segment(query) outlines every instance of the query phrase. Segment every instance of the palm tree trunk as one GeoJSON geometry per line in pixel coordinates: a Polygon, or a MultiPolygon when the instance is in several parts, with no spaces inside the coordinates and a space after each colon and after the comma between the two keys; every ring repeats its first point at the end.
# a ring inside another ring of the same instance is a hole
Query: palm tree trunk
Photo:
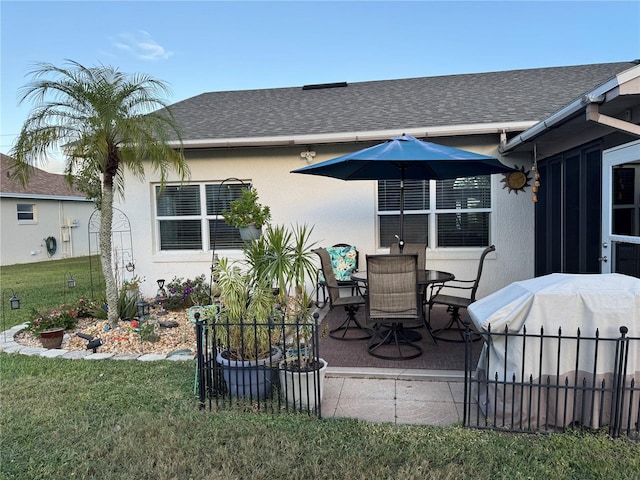
{"type": "Polygon", "coordinates": [[[108,310],[108,322],[112,327],[116,327],[119,319],[118,294],[112,266],[112,237],[113,199],[113,190],[112,186],[104,185],[101,204],[101,219],[99,233],[100,257],[102,270],[105,281],[105,286],[108,310]]]}

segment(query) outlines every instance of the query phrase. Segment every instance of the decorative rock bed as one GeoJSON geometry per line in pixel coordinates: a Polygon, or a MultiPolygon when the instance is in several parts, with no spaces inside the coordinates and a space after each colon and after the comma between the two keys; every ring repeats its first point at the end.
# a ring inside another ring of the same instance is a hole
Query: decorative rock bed
{"type": "Polygon", "coordinates": [[[60,356],[67,358],[107,358],[153,360],[166,358],[175,359],[193,359],[196,351],[194,324],[188,319],[187,312],[170,312],[154,325],[154,341],[143,341],[136,322],[120,321],[117,328],[109,328],[107,321],[88,318],[80,319],[75,329],[66,332],[61,349],[45,349],[37,336],[25,330],[25,325],[20,325],[0,334],[0,351],[47,356],[51,357],[60,356]],[[87,348],[88,343],[87,336],[102,339],[102,344],[94,350],[87,348]],[[83,334],[84,338],[78,337],[77,333],[83,334]]]}

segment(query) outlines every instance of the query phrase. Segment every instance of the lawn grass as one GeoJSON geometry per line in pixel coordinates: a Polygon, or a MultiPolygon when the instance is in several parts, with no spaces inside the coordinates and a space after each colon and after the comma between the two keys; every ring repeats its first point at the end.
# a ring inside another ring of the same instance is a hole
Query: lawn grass
{"type": "MultiPolygon", "coordinates": [[[[201,411],[193,394],[194,362],[162,361],[157,362],[53,359],[0,353],[0,479],[233,479],[277,479],[305,477],[311,479],[541,479],[640,479],[640,445],[627,439],[610,440],[605,434],[574,433],[543,435],[523,435],[448,427],[402,426],[369,423],[351,419],[320,420],[304,415],[277,415],[246,413],[231,409],[217,412],[201,411]]],[[[2,268],[2,288],[14,288],[21,297],[23,309],[8,314],[29,312],[26,306],[53,307],[61,303],[64,272],[71,271],[78,282],[77,290],[68,292],[67,303],[86,294],[88,286],[88,258],[2,268]]],[[[23,323],[27,315],[11,323],[23,323]]]]}
{"type": "Polygon", "coordinates": [[[0,427],[2,433],[0,479],[221,479],[345,478],[352,479],[390,478],[451,479],[640,479],[640,447],[627,439],[610,440],[605,434],[580,434],[522,435],[447,427],[403,426],[369,423],[351,419],[320,420],[304,415],[277,415],[199,410],[192,393],[194,362],[156,362],[52,359],[0,353],[1,402],[0,427]]]}
{"type": "Polygon", "coordinates": [[[59,260],[52,260],[33,263],[4,266],[0,267],[0,285],[2,289],[2,300],[4,304],[4,316],[3,321],[6,328],[26,322],[32,317],[31,313],[33,308],[55,308],[64,303],[77,305],[79,298],[92,299],[92,281],[93,283],[93,296],[96,300],[104,298],[104,282],[98,257],[90,257],[86,256],[59,260]],[[9,301],[13,291],[21,299],[21,308],[17,310],[10,310],[9,301]],[[76,287],[71,289],[67,288],[67,280],[71,275],[76,281],[76,287]]]}

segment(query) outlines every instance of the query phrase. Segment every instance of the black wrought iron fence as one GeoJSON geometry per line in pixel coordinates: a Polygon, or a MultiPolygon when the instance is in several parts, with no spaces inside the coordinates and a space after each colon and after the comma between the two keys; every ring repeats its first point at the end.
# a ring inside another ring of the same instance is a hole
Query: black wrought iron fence
{"type": "Polygon", "coordinates": [[[549,335],[542,329],[537,333],[504,331],[483,333],[484,346],[477,365],[471,365],[471,343],[475,334],[470,331],[466,333],[464,406],[463,423],[465,427],[518,432],[563,432],[570,428],[600,429],[608,427],[608,433],[614,437],[625,435],[636,440],[640,438],[640,338],[628,337],[628,329],[622,325],[618,338],[603,338],[597,330],[594,336],[582,336],[580,330],[573,336],[565,336],[561,329],[549,335]]]}
{"type": "Polygon", "coordinates": [[[234,406],[267,413],[290,412],[303,412],[321,417],[321,402],[326,362],[320,358],[318,336],[318,313],[314,314],[312,322],[301,322],[283,317],[269,319],[263,322],[239,323],[221,322],[216,314],[204,315],[195,312],[194,318],[197,346],[197,357],[196,390],[201,408],[218,409],[234,406]],[[268,349],[260,348],[263,344],[269,345],[268,349]],[[245,355],[240,355],[239,350],[243,350],[245,355]]]}

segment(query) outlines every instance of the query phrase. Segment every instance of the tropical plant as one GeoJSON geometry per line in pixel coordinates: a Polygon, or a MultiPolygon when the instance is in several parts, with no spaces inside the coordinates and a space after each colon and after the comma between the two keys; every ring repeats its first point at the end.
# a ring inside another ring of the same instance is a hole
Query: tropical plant
{"type": "Polygon", "coordinates": [[[270,207],[258,203],[258,194],[255,188],[242,189],[241,197],[231,202],[228,210],[224,210],[222,213],[225,222],[237,228],[242,227],[246,227],[253,223],[258,229],[271,219],[270,207]]]}
{"type": "Polygon", "coordinates": [[[287,297],[302,293],[308,280],[315,278],[316,267],[314,262],[315,256],[312,251],[316,243],[309,240],[314,229],[305,224],[297,224],[292,230],[280,225],[269,225],[264,234],[261,238],[245,244],[244,253],[248,266],[254,277],[266,279],[273,287],[278,289],[279,300],[281,304],[285,303],[287,297]]]}
{"type": "Polygon", "coordinates": [[[217,340],[223,344],[230,360],[246,361],[269,357],[273,345],[278,343],[281,333],[281,329],[277,327],[277,323],[270,322],[274,317],[280,315],[277,308],[277,303],[270,284],[263,279],[253,277],[250,272],[243,272],[237,264],[230,261],[226,258],[221,258],[215,266],[220,305],[219,312],[215,320],[214,327],[217,340]]]}
{"type": "Polygon", "coordinates": [[[317,362],[312,353],[313,332],[312,299],[306,289],[307,280],[313,280],[316,274],[315,257],[312,250],[316,244],[310,240],[313,228],[305,224],[289,228],[279,225],[269,225],[261,238],[245,244],[244,251],[248,269],[252,276],[277,289],[277,301],[286,326],[286,337],[294,346],[291,351],[296,352],[297,358],[294,362],[302,369],[312,369],[317,362]]]}
{"type": "Polygon", "coordinates": [[[159,175],[160,184],[164,185],[169,170],[174,169],[184,181],[190,172],[183,156],[181,135],[170,111],[160,96],[169,92],[164,83],[149,76],[141,74],[127,75],[110,66],[87,67],[70,60],[68,67],[60,67],[47,63],[39,63],[31,73],[32,81],[22,88],[19,101],[34,100],[35,106],[23,126],[11,154],[14,159],[11,172],[23,185],[27,185],[33,166],[46,162],[46,153],[60,146],[66,156],[65,177],[71,185],[75,176],[83,179],[77,186],[93,199],[100,210],[99,245],[101,266],[105,281],[109,323],[115,327],[118,320],[118,291],[112,264],[112,247],[111,243],[114,193],[123,195],[125,167],[140,179],[144,177],[144,165],[147,161],[159,175]]]}
{"type": "Polygon", "coordinates": [[[286,356],[285,360],[288,369],[292,370],[307,371],[319,368],[319,361],[314,355],[315,341],[317,340],[314,336],[315,318],[311,306],[313,303],[312,296],[305,290],[304,290],[291,299],[285,309],[285,321],[287,336],[289,342],[290,348],[285,352],[286,356]]]}

